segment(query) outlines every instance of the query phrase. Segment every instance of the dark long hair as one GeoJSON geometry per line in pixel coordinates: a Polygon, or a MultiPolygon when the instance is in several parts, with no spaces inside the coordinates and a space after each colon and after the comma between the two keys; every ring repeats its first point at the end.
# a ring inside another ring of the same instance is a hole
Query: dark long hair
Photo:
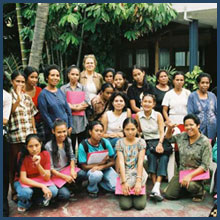
{"type": "Polygon", "coordinates": [[[122,88],[118,89],[120,88],[115,88],[119,91],[123,91],[122,92],[127,90],[128,86],[128,82],[126,78],[126,74],[124,72],[120,71],[116,72],[116,74],[114,75],[114,79],[116,75],[121,75],[124,80],[124,84],[123,84],[122,88]]]}
{"type": "Polygon", "coordinates": [[[41,142],[41,152],[44,151],[45,151],[45,149],[42,141],[38,135],[36,134],[30,134],[28,135],[27,136],[25,142],[25,144],[21,151],[20,152],[19,157],[16,168],[15,170],[17,171],[17,175],[20,176],[20,170],[23,162],[26,156],[30,155],[28,149],[27,151],[27,146],[28,144],[31,139],[36,139],[40,144],[41,142]]]}
{"type": "MultiPolygon", "coordinates": [[[[53,133],[52,138],[52,158],[55,163],[56,163],[60,160],[60,156],[58,152],[59,150],[59,148],[57,144],[55,135],[53,133]]],[[[69,163],[70,163],[70,147],[71,147],[68,141],[68,137],[66,137],[66,139],[64,141],[64,148],[66,155],[67,158],[69,163]]],[[[65,125],[67,128],[67,125],[65,121],[61,119],[56,119],[53,126],[53,130],[55,131],[56,127],[61,125],[65,125]]]]}

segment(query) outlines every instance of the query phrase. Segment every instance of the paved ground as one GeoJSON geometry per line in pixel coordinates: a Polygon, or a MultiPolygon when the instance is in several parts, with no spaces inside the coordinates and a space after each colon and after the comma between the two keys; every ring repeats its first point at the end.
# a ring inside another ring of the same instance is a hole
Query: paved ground
{"type": "MultiPolygon", "coordinates": [[[[81,192],[77,192],[75,196],[72,201],[64,202],[57,202],[45,208],[33,207],[28,211],[24,214],[19,214],[15,203],[10,200],[10,217],[208,217],[208,216],[213,205],[213,197],[208,193],[207,193],[204,201],[200,203],[195,203],[189,198],[182,199],[177,201],[173,201],[165,200],[161,202],[156,203],[148,198],[147,200],[147,204],[144,210],[140,211],[133,209],[126,211],[122,211],[119,207],[117,197],[113,194],[101,192],[98,198],[92,199],[87,196],[86,189],[81,192]]],[[[167,184],[165,181],[162,185],[163,190],[167,184]]],[[[148,184],[149,187],[148,194],[150,193],[151,183],[148,184]]]]}

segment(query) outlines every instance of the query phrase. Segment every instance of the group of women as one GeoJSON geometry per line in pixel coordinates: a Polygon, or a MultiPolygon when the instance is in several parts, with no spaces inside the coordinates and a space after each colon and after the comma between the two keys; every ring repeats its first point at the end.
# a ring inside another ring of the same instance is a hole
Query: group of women
{"type": "MultiPolygon", "coordinates": [[[[105,70],[103,76],[95,71],[97,63],[94,55],[86,55],[83,61],[84,71],[80,72],[79,68],[74,65],[69,67],[65,73],[69,81],[59,89],[57,86],[61,77],[58,65],[50,65],[45,69],[44,76],[47,85],[43,90],[37,86],[38,78],[38,71],[32,67],[25,68],[24,72],[16,71],[11,75],[12,88],[11,93],[12,100],[11,115],[8,121],[8,134],[10,146],[10,181],[12,185],[12,196],[18,196],[18,211],[24,212],[31,206],[32,196],[35,190],[38,197],[38,203],[47,207],[51,198],[70,199],[71,191],[69,187],[70,183],[81,182],[88,178],[92,180],[91,173],[96,169],[100,169],[104,172],[107,168],[114,166],[120,178],[123,193],[120,197],[120,207],[127,210],[133,206],[138,209],[143,209],[146,204],[146,195],[141,193],[147,179],[147,174],[143,168],[143,164],[145,153],[148,159],[148,172],[151,176],[154,185],[151,192],[150,197],[159,201],[163,200],[160,190],[160,185],[162,178],[167,176],[167,165],[170,152],[170,145],[167,140],[178,143],[179,155],[179,169],[196,169],[192,174],[185,176],[181,183],[178,182],[178,172],[172,179],[165,194],[167,198],[177,198],[180,194],[180,190],[184,188],[193,194],[194,201],[203,199],[203,184],[194,184],[193,177],[207,170],[210,162],[209,151],[210,144],[208,138],[213,140],[216,136],[217,122],[217,103],[216,96],[208,91],[211,81],[210,75],[202,72],[197,79],[198,90],[192,93],[184,87],[184,74],[177,72],[173,77],[173,88],[169,84],[168,72],[161,70],[156,74],[157,82],[155,87],[147,83],[144,70],[140,68],[134,68],[132,74],[134,82],[129,86],[124,73],[120,71],[116,72],[111,67],[105,70]],[[76,139],[80,143],[88,136],[88,141],[100,144],[103,137],[108,140],[112,148],[109,152],[111,159],[106,159],[96,168],[86,165],[81,166],[82,170],[77,168],[75,153],[76,139]],[[180,124],[184,124],[185,132],[171,138],[173,128],[180,124]],[[65,184],[57,188],[51,180],[51,175],[64,180],[65,184]],[[88,129],[88,123],[100,120],[100,126],[97,132],[93,126],[88,129]],[[73,94],[77,96],[78,102],[70,99],[73,94]],[[167,128],[166,136],[164,124],[165,120],[167,128]],[[34,177],[41,177],[40,183],[34,177]],[[134,194],[129,193],[134,187],[134,194]],[[65,167],[69,167],[67,174],[65,167]]],[[[108,187],[103,183],[103,188],[113,190],[115,186],[108,187]]],[[[94,189],[94,185],[90,182],[87,189],[94,189]]]]}

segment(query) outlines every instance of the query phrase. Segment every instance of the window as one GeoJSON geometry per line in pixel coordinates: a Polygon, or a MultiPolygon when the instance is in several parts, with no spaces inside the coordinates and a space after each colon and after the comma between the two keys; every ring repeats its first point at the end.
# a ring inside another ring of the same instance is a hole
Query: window
{"type": "Polygon", "coordinates": [[[147,49],[139,49],[137,50],[136,51],[136,65],[139,67],[144,67],[148,68],[149,66],[149,53],[147,49]]]}
{"type": "Polygon", "coordinates": [[[185,66],[186,57],[186,53],[184,51],[182,52],[176,52],[175,55],[175,66],[185,66]]]}
{"type": "Polygon", "coordinates": [[[160,53],[159,58],[160,67],[161,69],[166,67],[170,65],[170,54],[168,49],[160,49],[160,53]]]}

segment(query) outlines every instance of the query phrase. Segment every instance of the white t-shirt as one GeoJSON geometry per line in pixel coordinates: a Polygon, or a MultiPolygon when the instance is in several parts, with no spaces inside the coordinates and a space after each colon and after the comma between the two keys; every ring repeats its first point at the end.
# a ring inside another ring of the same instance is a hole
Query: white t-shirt
{"type": "Polygon", "coordinates": [[[90,100],[92,100],[92,98],[94,98],[97,94],[97,89],[93,80],[93,75],[87,75],[87,81],[85,86],[89,95],[90,100]]]}
{"type": "Polygon", "coordinates": [[[162,106],[166,106],[169,107],[169,117],[172,123],[181,124],[183,124],[183,119],[186,114],[187,116],[187,104],[188,98],[191,92],[188,90],[184,88],[183,88],[181,93],[178,95],[173,89],[167,92],[164,97],[162,102],[162,106]]]}

